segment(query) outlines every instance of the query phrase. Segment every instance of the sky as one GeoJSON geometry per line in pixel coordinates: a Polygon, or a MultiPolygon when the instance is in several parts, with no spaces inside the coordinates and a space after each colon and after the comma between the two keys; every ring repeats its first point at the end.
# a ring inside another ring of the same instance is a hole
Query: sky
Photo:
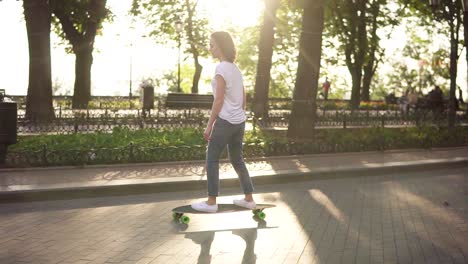
{"type": "MultiPolygon", "coordinates": [[[[115,16],[113,23],[104,24],[103,35],[96,37],[95,44],[94,59],[92,67],[92,95],[128,95],[131,78],[133,94],[144,78],[159,76],[165,72],[177,69],[178,47],[162,46],[157,46],[151,38],[145,36],[148,32],[143,22],[137,21],[131,30],[131,18],[128,14],[132,0],[107,0],[108,7],[115,16]],[[132,69],[130,76],[130,65],[132,69]]],[[[2,36],[9,36],[0,40],[0,89],[5,89],[7,94],[14,95],[23,95],[27,94],[29,64],[27,36],[23,13],[22,1],[10,0],[2,0],[0,4],[0,32],[2,36]]],[[[204,9],[210,21],[210,27],[215,30],[223,30],[232,25],[239,27],[251,26],[257,23],[263,9],[262,0],[199,0],[200,7],[204,9]]],[[[56,94],[72,93],[74,81],[74,70],[75,56],[71,54],[66,54],[65,49],[56,35],[52,32],[51,39],[52,78],[53,84],[61,87],[56,94]]],[[[205,58],[200,62],[203,66],[202,79],[210,77],[214,70],[215,61],[209,58],[205,58]]],[[[212,90],[209,86],[200,83],[200,92],[205,93],[212,90]]],[[[156,88],[156,92],[165,92],[162,90],[156,88]]]]}

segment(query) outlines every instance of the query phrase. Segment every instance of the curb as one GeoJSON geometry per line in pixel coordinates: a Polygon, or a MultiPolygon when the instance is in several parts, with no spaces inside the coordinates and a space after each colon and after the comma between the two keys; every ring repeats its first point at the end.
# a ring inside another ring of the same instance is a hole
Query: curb
{"type": "MultiPolygon", "coordinates": [[[[173,181],[116,185],[94,186],[76,187],[38,190],[16,191],[0,192],[0,203],[11,203],[54,200],[65,200],[83,198],[90,198],[110,196],[119,196],[182,191],[198,190],[202,190],[206,189],[206,180],[186,180],[184,181],[173,181]]],[[[259,185],[289,183],[304,181],[316,180],[335,179],[349,177],[358,177],[383,175],[403,172],[407,173],[450,168],[460,168],[468,166],[468,158],[459,158],[457,159],[446,159],[441,161],[421,162],[412,162],[395,166],[390,165],[375,167],[359,167],[329,170],[302,172],[293,171],[280,173],[272,175],[257,175],[252,177],[253,185],[259,185]]],[[[238,187],[239,183],[237,178],[220,179],[220,184],[225,188],[238,187]]]]}

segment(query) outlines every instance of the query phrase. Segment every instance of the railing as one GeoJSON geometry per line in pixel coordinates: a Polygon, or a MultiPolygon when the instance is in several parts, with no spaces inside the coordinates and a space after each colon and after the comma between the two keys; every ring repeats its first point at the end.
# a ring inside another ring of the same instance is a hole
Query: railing
{"type": "Polygon", "coordinates": [[[18,134],[23,135],[43,133],[58,134],[80,133],[109,132],[118,127],[126,127],[132,130],[151,128],[176,128],[201,127],[207,123],[206,113],[197,111],[195,112],[166,112],[162,113],[156,112],[152,114],[151,112],[141,112],[136,115],[131,114],[120,116],[116,114],[112,115],[102,115],[94,113],[81,114],[68,117],[62,117],[46,123],[31,122],[23,119],[18,121],[18,134]]]}
{"type": "MultiPolygon", "coordinates": [[[[105,108],[114,109],[141,109],[142,100],[141,100],[140,96],[133,96],[131,99],[127,96],[92,96],[89,105],[88,109],[107,109],[105,108]]],[[[72,101],[72,96],[53,96],[53,103],[56,108],[61,107],[64,109],[71,109],[72,101]]],[[[26,107],[26,96],[14,95],[7,96],[14,101],[18,103],[19,110],[24,110],[26,107]]],[[[160,102],[161,97],[155,97],[158,106],[160,102]]]]}
{"type": "MultiPolygon", "coordinates": [[[[152,111],[146,112],[139,110],[121,110],[117,111],[99,110],[67,110],[61,112],[61,117],[47,123],[30,122],[21,118],[18,121],[18,134],[23,135],[43,133],[58,134],[104,132],[110,132],[117,127],[126,127],[132,130],[148,128],[203,128],[209,116],[209,110],[188,109],[184,110],[152,111]]],[[[447,117],[439,115],[435,115],[431,112],[419,112],[408,114],[402,114],[397,111],[376,111],[370,110],[352,111],[318,110],[315,122],[315,128],[339,128],[362,127],[391,127],[432,125],[447,126],[447,117]]],[[[254,118],[248,112],[249,120],[261,129],[285,129],[288,125],[291,111],[283,110],[270,111],[268,118],[254,118]]],[[[456,125],[468,125],[468,117],[465,112],[457,112],[456,125]]]]}
{"type": "MultiPolygon", "coordinates": [[[[89,105],[88,109],[92,110],[97,109],[111,109],[115,110],[117,109],[134,110],[142,108],[142,98],[139,96],[134,96],[130,98],[127,96],[92,96],[89,105]]],[[[350,101],[345,99],[331,99],[325,100],[317,97],[316,101],[318,108],[333,109],[347,107],[350,101]]],[[[291,110],[292,100],[291,98],[269,98],[268,100],[269,108],[273,110],[278,109],[291,110]]],[[[361,109],[367,109],[382,110],[390,108],[391,109],[396,109],[398,105],[387,105],[383,100],[374,100],[369,102],[361,102],[361,109]]],[[[53,96],[53,104],[56,108],[60,107],[64,110],[67,109],[71,109],[72,101],[72,96],[53,96]]],[[[7,96],[18,103],[19,110],[24,110],[26,107],[26,96],[12,95],[7,96]]],[[[157,95],[154,97],[155,101],[155,108],[160,110],[164,107],[164,103],[166,99],[166,95],[157,95]]],[[[250,106],[253,100],[249,93],[247,96],[247,104],[250,106]]]]}
{"type": "MultiPolygon", "coordinates": [[[[315,128],[327,128],[331,127],[338,128],[361,127],[390,127],[413,126],[435,125],[442,126],[447,126],[447,120],[446,116],[429,112],[419,112],[407,114],[402,114],[398,111],[376,111],[370,110],[362,111],[340,111],[331,110],[327,111],[318,111],[315,122],[315,128]]],[[[290,115],[291,114],[288,112],[270,114],[267,118],[260,118],[256,120],[257,124],[264,129],[285,128],[288,126],[290,115]]],[[[468,125],[468,116],[466,113],[458,111],[456,117],[456,125],[468,125]]]]}

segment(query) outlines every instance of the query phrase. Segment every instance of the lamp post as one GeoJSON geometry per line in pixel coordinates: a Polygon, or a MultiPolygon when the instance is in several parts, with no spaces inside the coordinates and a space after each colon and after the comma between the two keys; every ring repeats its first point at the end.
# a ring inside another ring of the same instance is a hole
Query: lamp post
{"type": "Polygon", "coordinates": [[[132,60],[133,62],[132,54],[132,50],[133,44],[131,41],[130,46],[130,57],[129,74],[129,99],[131,102],[132,98],[132,74],[133,69],[132,60]]]}
{"type": "Polygon", "coordinates": [[[132,85],[133,79],[132,81],[133,71],[133,55],[132,57],[133,49],[133,30],[136,28],[132,25],[131,24],[130,29],[132,35],[130,37],[130,44],[129,67],[129,100],[131,103],[132,97],[132,85]]]}
{"type": "Polygon", "coordinates": [[[175,29],[178,35],[177,37],[178,43],[178,64],[177,83],[177,92],[180,93],[181,93],[181,89],[180,84],[181,81],[180,76],[180,66],[181,48],[181,34],[182,28],[183,26],[181,21],[179,20],[178,19],[175,23],[175,29]]]}

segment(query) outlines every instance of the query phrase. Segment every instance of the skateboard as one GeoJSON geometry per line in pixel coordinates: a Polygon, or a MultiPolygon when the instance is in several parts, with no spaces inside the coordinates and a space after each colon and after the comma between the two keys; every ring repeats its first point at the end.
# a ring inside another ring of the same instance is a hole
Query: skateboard
{"type": "Polygon", "coordinates": [[[174,208],[172,211],[173,219],[178,222],[183,224],[187,224],[190,222],[190,218],[183,214],[208,214],[227,213],[251,210],[254,215],[254,218],[261,220],[265,219],[266,215],[263,211],[267,208],[271,208],[277,206],[272,204],[257,204],[254,209],[250,209],[242,207],[232,204],[218,204],[218,210],[216,213],[212,213],[197,211],[192,208],[191,209],[191,205],[187,205],[174,208]]]}

